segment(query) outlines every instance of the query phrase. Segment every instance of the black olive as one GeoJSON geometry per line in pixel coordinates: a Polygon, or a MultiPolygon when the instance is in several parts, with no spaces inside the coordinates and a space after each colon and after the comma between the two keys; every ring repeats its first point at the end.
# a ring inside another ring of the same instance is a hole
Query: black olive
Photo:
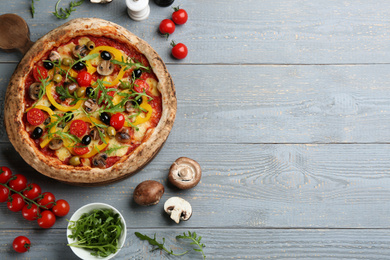
{"type": "Polygon", "coordinates": [[[69,111],[65,113],[64,116],[65,116],[65,120],[64,121],[66,122],[70,122],[74,117],[73,113],[69,111]]]}
{"type": "Polygon", "coordinates": [[[110,60],[111,58],[111,54],[110,53],[106,51],[102,51],[101,54],[101,58],[104,60],[110,60]]]}
{"type": "Polygon", "coordinates": [[[40,138],[41,137],[43,133],[43,129],[40,127],[36,127],[33,131],[31,135],[31,138],[36,139],[40,138]]]}
{"type": "Polygon", "coordinates": [[[142,73],[142,70],[140,69],[135,69],[137,70],[133,70],[133,76],[134,78],[138,78],[141,77],[142,73]]]}
{"type": "Polygon", "coordinates": [[[79,62],[77,63],[72,67],[73,69],[78,71],[83,69],[83,67],[84,69],[86,65],[82,62],[79,62]]]}
{"type": "Polygon", "coordinates": [[[134,107],[138,104],[139,105],[141,105],[142,101],[143,101],[141,96],[140,98],[136,100],[132,100],[131,102],[134,107]]]}
{"type": "Polygon", "coordinates": [[[53,111],[57,110],[55,109],[57,108],[53,105],[50,105],[50,109],[53,111]]]}
{"type": "Polygon", "coordinates": [[[91,143],[92,139],[90,135],[85,135],[82,139],[82,141],[81,141],[83,145],[89,145],[91,143]]]}
{"type": "Polygon", "coordinates": [[[110,117],[108,113],[104,112],[100,114],[100,118],[102,122],[108,125],[110,125],[110,117]]]}
{"type": "Polygon", "coordinates": [[[91,98],[93,97],[94,93],[94,88],[90,87],[87,87],[86,90],[86,95],[91,98]]]}
{"type": "Polygon", "coordinates": [[[52,69],[54,66],[54,64],[52,62],[48,61],[44,61],[43,63],[44,67],[48,70],[52,69]]]}

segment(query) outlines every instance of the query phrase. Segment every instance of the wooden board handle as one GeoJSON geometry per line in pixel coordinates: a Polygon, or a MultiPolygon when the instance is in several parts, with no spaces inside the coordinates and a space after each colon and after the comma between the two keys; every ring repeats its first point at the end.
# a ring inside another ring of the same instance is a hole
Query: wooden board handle
{"type": "Polygon", "coordinates": [[[24,54],[29,50],[34,43],[30,39],[30,33],[29,28],[25,20],[21,17],[15,14],[5,14],[0,16],[0,49],[5,50],[3,51],[9,52],[18,51],[24,54]]]}

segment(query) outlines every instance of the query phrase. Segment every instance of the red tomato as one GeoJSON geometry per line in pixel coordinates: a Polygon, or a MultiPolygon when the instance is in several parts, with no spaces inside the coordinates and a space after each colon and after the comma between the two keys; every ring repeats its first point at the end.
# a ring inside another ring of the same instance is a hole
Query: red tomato
{"type": "Polygon", "coordinates": [[[79,85],[79,86],[84,87],[90,86],[92,79],[92,75],[86,71],[81,71],[77,76],[77,81],[79,85]]]}
{"type": "Polygon", "coordinates": [[[77,145],[73,147],[74,154],[75,152],[78,155],[83,155],[89,152],[90,151],[88,147],[85,147],[85,146],[81,144],[77,144],[77,145]]]}
{"type": "Polygon", "coordinates": [[[4,186],[0,186],[0,202],[4,202],[8,200],[9,194],[9,190],[8,188],[4,186]]]}
{"type": "Polygon", "coordinates": [[[38,184],[32,183],[28,185],[26,190],[23,193],[23,195],[29,199],[33,200],[37,199],[37,198],[41,193],[41,188],[38,184]]]}
{"type": "Polygon", "coordinates": [[[7,183],[10,178],[11,178],[12,174],[11,170],[7,167],[3,166],[4,167],[0,167],[0,183],[4,183],[3,184],[7,183]]]}
{"type": "Polygon", "coordinates": [[[39,205],[46,207],[47,209],[51,209],[53,207],[55,200],[55,195],[50,192],[46,192],[42,193],[42,198],[37,201],[39,205]]]}
{"type": "Polygon", "coordinates": [[[180,43],[176,44],[172,41],[171,45],[173,46],[172,51],[172,55],[177,59],[183,59],[187,56],[188,52],[187,46],[182,43],[180,43]]]}
{"type": "Polygon", "coordinates": [[[160,33],[168,37],[171,34],[175,31],[175,24],[169,19],[166,19],[162,20],[159,26],[159,29],[160,33]]]}
{"type": "Polygon", "coordinates": [[[12,194],[10,199],[8,200],[7,205],[7,206],[11,211],[16,212],[22,210],[23,206],[24,208],[25,203],[22,196],[16,193],[12,194]]]}
{"type": "Polygon", "coordinates": [[[23,217],[27,220],[32,221],[37,219],[39,214],[40,214],[40,210],[38,206],[34,204],[27,204],[23,206],[22,213],[23,217]]]}
{"type": "Polygon", "coordinates": [[[186,23],[188,19],[188,15],[186,11],[183,9],[178,8],[180,7],[177,7],[173,8],[175,12],[173,12],[172,17],[173,22],[179,25],[186,23]]]}
{"type": "Polygon", "coordinates": [[[46,69],[44,67],[40,66],[36,66],[36,68],[35,66],[33,72],[33,76],[35,80],[36,81],[40,81],[40,79],[46,79],[48,77],[48,73],[46,69]]]}
{"type": "Polygon", "coordinates": [[[31,247],[31,243],[29,239],[27,237],[23,236],[17,236],[13,241],[13,248],[16,252],[21,253],[27,252],[30,248],[31,247]]]}
{"type": "Polygon", "coordinates": [[[42,110],[35,108],[31,108],[27,113],[27,120],[31,125],[36,126],[42,124],[44,121],[44,114],[42,110]]]}
{"type": "Polygon", "coordinates": [[[45,211],[41,212],[41,216],[39,217],[37,221],[39,226],[43,228],[49,228],[53,226],[55,224],[56,218],[53,212],[49,210],[43,210],[45,211]]]}
{"type": "Polygon", "coordinates": [[[12,180],[9,181],[8,186],[16,191],[20,191],[24,190],[27,186],[27,180],[25,176],[21,174],[17,174],[12,177],[12,180]]]}
{"type": "Polygon", "coordinates": [[[82,120],[73,120],[70,126],[70,133],[80,138],[84,136],[88,129],[88,127],[87,123],[82,120]]]}
{"type": "Polygon", "coordinates": [[[54,206],[53,205],[52,212],[58,217],[62,217],[68,214],[68,213],[70,209],[69,203],[65,200],[61,199],[57,201],[56,202],[54,206]]]}
{"type": "Polygon", "coordinates": [[[110,119],[110,125],[115,128],[116,131],[119,131],[123,126],[125,122],[125,118],[123,114],[119,113],[115,113],[117,114],[112,115],[110,119]]]}
{"type": "Polygon", "coordinates": [[[149,90],[149,86],[146,82],[146,81],[141,79],[137,79],[136,81],[135,79],[134,85],[133,87],[135,91],[139,93],[143,93],[145,90],[145,92],[149,90]]]}

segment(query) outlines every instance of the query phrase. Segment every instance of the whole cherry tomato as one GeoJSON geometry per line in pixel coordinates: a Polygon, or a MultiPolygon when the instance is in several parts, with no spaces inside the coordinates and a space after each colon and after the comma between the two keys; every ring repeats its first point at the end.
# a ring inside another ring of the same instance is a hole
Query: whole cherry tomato
{"type": "Polygon", "coordinates": [[[27,120],[31,125],[35,126],[39,125],[43,123],[45,118],[44,114],[42,110],[35,108],[31,108],[27,113],[27,120]]]}
{"type": "Polygon", "coordinates": [[[116,131],[119,131],[123,126],[125,122],[125,118],[123,114],[119,113],[115,113],[117,114],[112,115],[110,119],[110,125],[115,128],[116,131]]]}
{"type": "Polygon", "coordinates": [[[84,87],[90,86],[92,79],[92,75],[86,71],[81,71],[77,76],[77,81],[79,85],[79,86],[84,87]]]}
{"type": "Polygon", "coordinates": [[[172,51],[172,55],[177,59],[183,59],[187,56],[188,52],[187,46],[182,43],[180,43],[176,44],[172,41],[171,45],[173,46],[172,51]]]}
{"type": "Polygon", "coordinates": [[[3,184],[7,183],[9,179],[10,179],[12,175],[12,171],[7,167],[3,166],[4,167],[0,167],[0,183],[4,183],[3,184]]]}
{"type": "Polygon", "coordinates": [[[89,148],[81,144],[78,144],[74,146],[73,149],[74,153],[76,153],[78,155],[82,155],[86,154],[90,151],[89,148]]]}
{"type": "Polygon", "coordinates": [[[27,180],[25,176],[21,174],[17,174],[12,177],[13,178],[15,178],[9,181],[8,186],[16,191],[21,191],[27,187],[27,180]]]}
{"type": "Polygon", "coordinates": [[[34,204],[26,204],[22,209],[22,214],[24,218],[30,221],[36,220],[37,219],[40,212],[40,210],[38,206],[34,204]]]}
{"type": "Polygon", "coordinates": [[[46,207],[48,209],[50,209],[54,206],[55,198],[54,194],[50,193],[52,192],[45,192],[43,193],[42,194],[42,198],[37,201],[39,205],[46,207]]]}
{"type": "Polygon", "coordinates": [[[80,138],[84,136],[88,129],[88,127],[87,123],[82,120],[73,120],[70,126],[70,133],[80,138]]]}
{"type": "Polygon", "coordinates": [[[172,18],[173,22],[179,25],[186,23],[188,19],[188,15],[186,11],[183,9],[178,8],[180,7],[173,7],[174,11],[172,15],[172,18]]]}
{"type": "Polygon", "coordinates": [[[65,200],[61,199],[57,201],[56,202],[54,206],[53,205],[52,212],[58,217],[62,217],[68,214],[68,213],[70,209],[69,203],[65,200]]]}
{"type": "Polygon", "coordinates": [[[38,184],[32,183],[28,185],[25,191],[23,191],[23,195],[29,199],[33,200],[37,199],[37,198],[41,193],[41,188],[38,184]]]}
{"type": "Polygon", "coordinates": [[[4,202],[8,200],[9,194],[9,189],[7,187],[3,186],[0,185],[0,202],[4,202]]]}
{"type": "Polygon", "coordinates": [[[56,218],[53,212],[49,210],[43,210],[45,211],[41,212],[41,216],[37,219],[38,225],[43,228],[49,228],[53,226],[55,224],[56,218]]]}
{"type": "Polygon", "coordinates": [[[44,67],[40,66],[35,66],[33,70],[33,76],[36,81],[40,81],[40,79],[46,79],[48,77],[48,73],[46,69],[44,67]]]}
{"type": "Polygon", "coordinates": [[[12,194],[10,199],[8,200],[7,205],[7,206],[11,211],[16,212],[20,211],[24,207],[25,203],[22,196],[16,193],[15,193],[13,194],[12,194]]]}
{"type": "Polygon", "coordinates": [[[17,236],[13,241],[13,248],[16,252],[21,253],[27,252],[30,248],[31,247],[31,243],[29,239],[27,237],[23,236],[17,236]]]}
{"type": "Polygon", "coordinates": [[[159,26],[159,29],[160,33],[168,37],[171,34],[175,31],[175,24],[171,21],[173,20],[167,19],[163,19],[165,20],[162,20],[159,26]]]}

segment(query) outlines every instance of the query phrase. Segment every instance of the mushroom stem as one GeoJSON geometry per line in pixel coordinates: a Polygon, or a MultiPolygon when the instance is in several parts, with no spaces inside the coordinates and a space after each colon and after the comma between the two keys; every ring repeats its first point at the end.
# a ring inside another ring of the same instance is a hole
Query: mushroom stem
{"type": "Polygon", "coordinates": [[[170,218],[173,220],[178,224],[180,222],[180,218],[182,213],[182,210],[179,208],[175,208],[171,213],[170,218]]]}

